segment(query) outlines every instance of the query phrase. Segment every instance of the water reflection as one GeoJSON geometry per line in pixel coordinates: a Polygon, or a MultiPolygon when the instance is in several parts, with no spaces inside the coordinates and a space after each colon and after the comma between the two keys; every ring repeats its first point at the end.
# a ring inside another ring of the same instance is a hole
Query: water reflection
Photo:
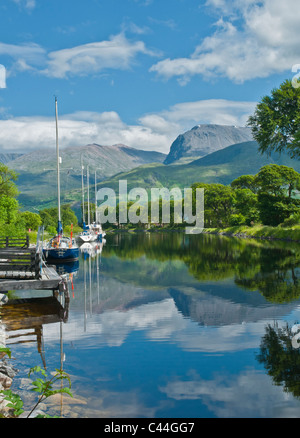
{"type": "MultiPolygon", "coordinates": [[[[298,394],[294,386],[288,383],[281,369],[281,380],[273,377],[277,375],[276,362],[279,357],[266,335],[270,323],[276,321],[279,328],[300,320],[299,277],[300,250],[298,244],[236,239],[208,235],[188,236],[179,233],[157,234],[138,233],[110,235],[102,248],[83,248],[78,270],[64,272],[66,276],[72,275],[73,292],[67,321],[62,326],[54,321],[43,326],[44,343],[47,347],[49,360],[54,360],[62,332],[66,360],[64,369],[71,374],[76,396],[84,400],[69,415],[119,417],[149,417],[270,416],[299,415],[298,394]],[[291,388],[289,400],[283,393],[287,387],[291,388]],[[262,344],[265,352],[259,355],[262,344]]],[[[297,367],[290,371],[290,361],[286,359],[283,366],[298,379],[297,367]]],[[[30,347],[22,343],[20,348],[30,347]]]]}
{"type": "Polygon", "coordinates": [[[257,356],[258,361],[263,364],[268,373],[272,378],[275,385],[283,385],[284,391],[287,392],[292,393],[294,397],[300,398],[300,355],[299,348],[294,348],[291,341],[293,334],[290,327],[288,325],[281,327],[276,323],[268,324],[265,329],[265,334],[262,339],[259,353],[257,356]]]}

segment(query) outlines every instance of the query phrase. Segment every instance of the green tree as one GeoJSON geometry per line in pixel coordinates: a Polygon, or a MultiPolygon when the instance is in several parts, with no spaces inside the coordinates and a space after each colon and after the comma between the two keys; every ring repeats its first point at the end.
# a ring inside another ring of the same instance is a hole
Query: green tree
{"type": "Polygon", "coordinates": [[[8,224],[6,225],[11,225],[15,223],[17,218],[19,206],[18,201],[14,198],[4,194],[0,197],[0,224],[3,225],[8,224]]]}
{"type": "Polygon", "coordinates": [[[191,186],[193,190],[194,189],[199,188],[204,188],[204,218],[206,227],[227,227],[230,223],[230,218],[234,211],[234,207],[235,195],[234,191],[230,186],[226,186],[221,184],[214,184],[196,183],[191,186]]]}
{"type": "Polygon", "coordinates": [[[251,128],[254,139],[258,142],[260,152],[270,155],[272,151],[280,152],[287,152],[292,158],[299,158],[300,154],[300,88],[293,87],[291,80],[286,80],[277,88],[273,89],[270,96],[264,96],[261,101],[257,106],[253,115],[249,117],[248,124],[251,128]]]}
{"type": "Polygon", "coordinates": [[[7,196],[12,197],[16,197],[18,194],[18,190],[16,185],[15,182],[17,179],[17,174],[6,166],[4,164],[0,163],[0,196],[6,195],[7,196]]]}
{"type": "MultiPolygon", "coordinates": [[[[234,191],[235,196],[234,205],[237,215],[242,215],[244,221],[240,220],[240,222],[235,225],[241,224],[245,224],[250,225],[251,222],[259,222],[258,198],[257,194],[253,193],[249,188],[236,188],[234,191]]],[[[231,224],[234,225],[233,222],[233,218],[231,218],[231,224]]]]}
{"type": "Polygon", "coordinates": [[[39,214],[28,211],[24,211],[26,212],[22,212],[20,216],[24,220],[25,226],[27,230],[29,229],[34,230],[38,230],[38,227],[42,224],[42,220],[40,215],[39,214]]]}
{"type": "MultiPolygon", "coordinates": [[[[49,229],[57,228],[58,216],[58,207],[52,207],[44,209],[39,212],[40,218],[41,216],[42,223],[46,230],[51,230],[49,229]]],[[[75,214],[71,208],[69,204],[61,205],[61,218],[63,227],[73,224],[75,227],[78,223],[78,220],[75,214]]]]}
{"type": "MultiPolygon", "coordinates": [[[[62,222],[64,226],[71,225],[73,222],[73,225],[77,225],[78,224],[78,220],[77,217],[74,212],[71,208],[69,204],[66,204],[61,207],[61,212],[62,222]]],[[[57,214],[58,216],[58,211],[57,214]]]]}
{"type": "Polygon", "coordinates": [[[259,188],[258,193],[258,208],[260,212],[260,218],[263,224],[267,225],[276,226],[281,223],[291,215],[299,211],[299,200],[295,198],[296,191],[300,186],[300,174],[293,169],[286,166],[280,166],[275,164],[271,164],[262,167],[256,176],[256,180],[259,188]]]}
{"type": "Polygon", "coordinates": [[[240,189],[250,189],[253,193],[257,193],[258,188],[256,179],[256,175],[241,175],[241,176],[237,178],[230,183],[231,187],[235,189],[239,188],[240,189]]]}

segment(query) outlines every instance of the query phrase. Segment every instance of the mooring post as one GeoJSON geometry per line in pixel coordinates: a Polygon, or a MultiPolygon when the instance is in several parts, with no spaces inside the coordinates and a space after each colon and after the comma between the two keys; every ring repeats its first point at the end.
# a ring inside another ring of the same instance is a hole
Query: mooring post
{"type": "Polygon", "coordinates": [[[62,280],[61,284],[60,282],[59,285],[59,291],[62,292],[63,292],[64,296],[65,302],[69,302],[70,300],[70,298],[68,286],[68,282],[66,280],[62,280]]]}

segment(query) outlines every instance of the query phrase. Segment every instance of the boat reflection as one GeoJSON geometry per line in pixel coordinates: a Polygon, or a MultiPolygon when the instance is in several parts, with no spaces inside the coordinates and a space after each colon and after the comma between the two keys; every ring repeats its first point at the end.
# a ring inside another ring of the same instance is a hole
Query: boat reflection
{"type": "Polygon", "coordinates": [[[105,245],[106,241],[105,239],[100,240],[102,241],[96,242],[87,242],[83,243],[80,247],[80,252],[85,255],[93,258],[102,253],[103,247],[105,245]]]}

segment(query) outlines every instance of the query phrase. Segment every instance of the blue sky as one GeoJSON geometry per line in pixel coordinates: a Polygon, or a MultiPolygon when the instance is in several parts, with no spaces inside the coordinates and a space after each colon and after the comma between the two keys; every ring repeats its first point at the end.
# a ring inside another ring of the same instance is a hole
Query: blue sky
{"type": "Polygon", "coordinates": [[[1,0],[0,7],[0,80],[0,150],[24,150],[53,146],[55,133],[54,122],[54,95],[58,96],[60,147],[84,145],[93,142],[106,145],[121,143],[137,148],[168,153],[172,141],[181,133],[200,123],[217,123],[243,126],[259,100],[285,79],[293,77],[292,67],[300,63],[300,49],[297,36],[300,22],[300,14],[296,0],[230,0],[89,0],[82,2],[75,0],[1,0]]]}

